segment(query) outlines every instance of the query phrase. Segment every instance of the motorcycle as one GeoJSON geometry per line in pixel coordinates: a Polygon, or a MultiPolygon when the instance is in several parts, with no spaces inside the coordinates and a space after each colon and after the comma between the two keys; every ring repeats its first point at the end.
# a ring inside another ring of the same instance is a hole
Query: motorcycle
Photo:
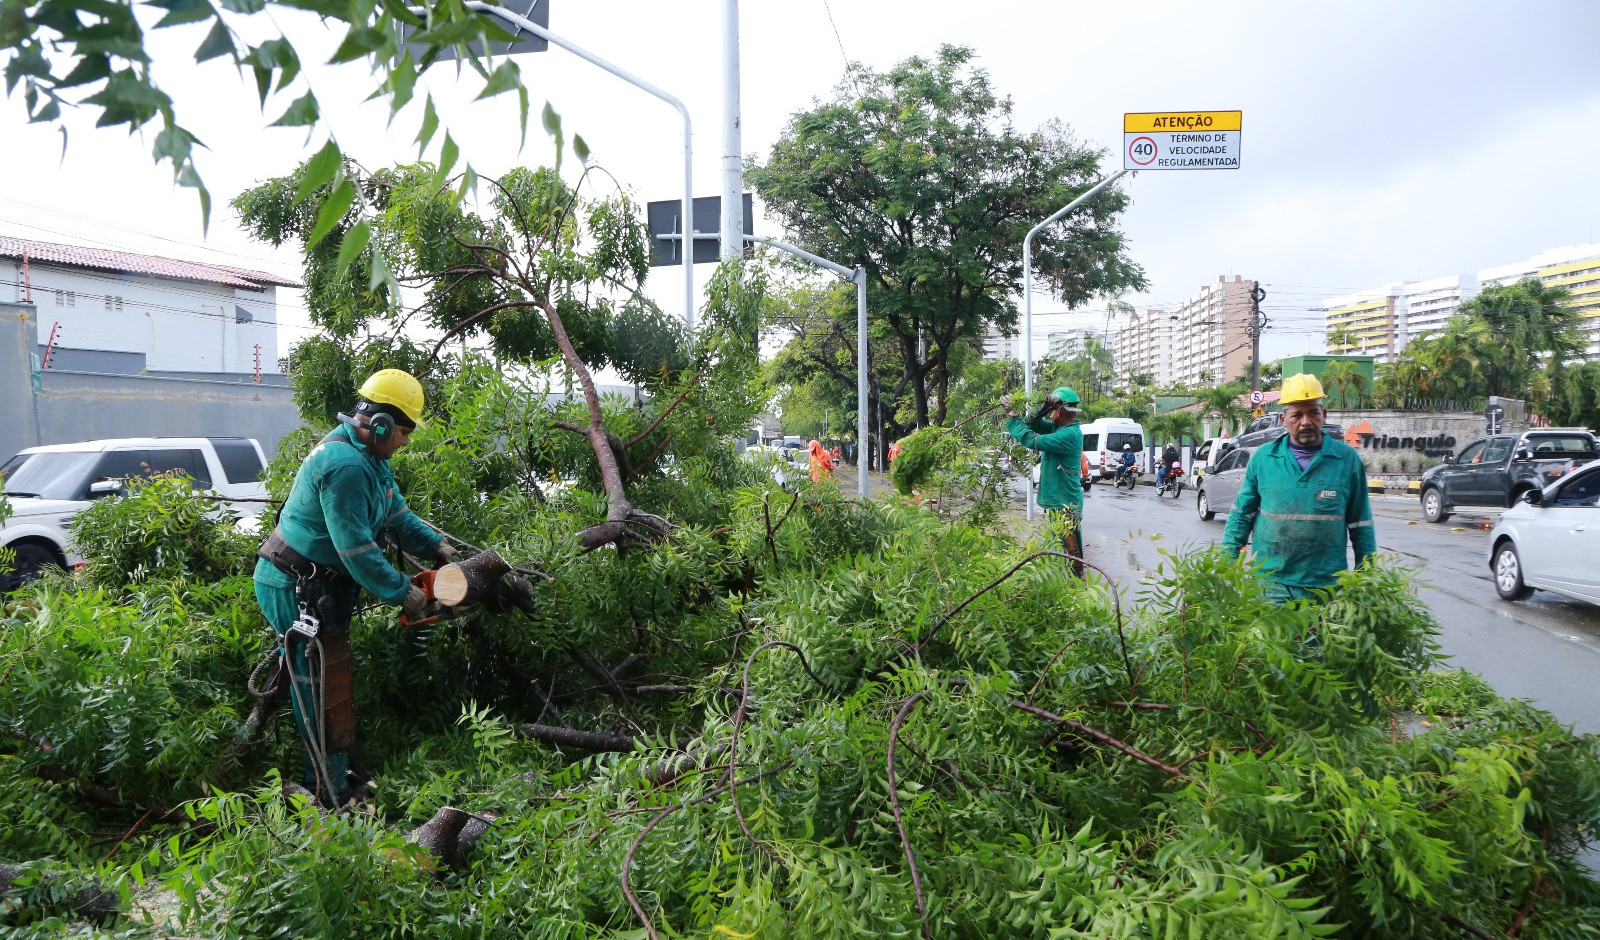
{"type": "Polygon", "coordinates": [[[1138,483],[1140,471],[1136,465],[1119,466],[1114,479],[1114,487],[1119,489],[1126,485],[1130,490],[1135,489],[1138,483]]]}
{"type": "Polygon", "coordinates": [[[1165,477],[1157,486],[1157,497],[1170,493],[1175,499],[1180,496],[1185,484],[1181,464],[1174,462],[1173,466],[1169,469],[1165,477]]]}

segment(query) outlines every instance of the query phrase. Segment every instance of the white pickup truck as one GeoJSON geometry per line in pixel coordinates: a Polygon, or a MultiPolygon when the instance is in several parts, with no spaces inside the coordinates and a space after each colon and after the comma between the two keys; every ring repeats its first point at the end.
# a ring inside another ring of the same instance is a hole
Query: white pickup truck
{"type": "Polygon", "coordinates": [[[74,516],[99,498],[122,494],[125,480],[178,470],[193,478],[197,488],[240,502],[227,502],[222,505],[242,517],[252,517],[265,509],[265,456],[257,440],[243,438],[157,437],[116,439],[41,446],[24,449],[0,467],[0,483],[12,511],[0,529],[0,545],[16,553],[12,573],[0,577],[0,590],[38,575],[41,568],[52,566],[66,568],[79,562],[67,530],[74,516]]]}

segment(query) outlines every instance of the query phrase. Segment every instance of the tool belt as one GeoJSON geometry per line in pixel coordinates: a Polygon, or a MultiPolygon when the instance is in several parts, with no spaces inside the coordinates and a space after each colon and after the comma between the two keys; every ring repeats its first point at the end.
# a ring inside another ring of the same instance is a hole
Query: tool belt
{"type": "Polygon", "coordinates": [[[313,562],[288,545],[276,528],[261,544],[257,554],[294,579],[294,595],[301,609],[314,615],[318,623],[316,638],[320,647],[322,680],[321,703],[326,734],[325,748],[329,751],[349,751],[356,746],[356,721],[349,640],[349,616],[355,601],[356,585],[347,575],[333,567],[313,562]]]}

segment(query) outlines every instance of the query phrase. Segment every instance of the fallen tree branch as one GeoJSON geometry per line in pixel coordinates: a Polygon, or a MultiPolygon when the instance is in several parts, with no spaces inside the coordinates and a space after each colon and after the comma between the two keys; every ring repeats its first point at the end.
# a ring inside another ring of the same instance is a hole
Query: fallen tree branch
{"type": "Polygon", "coordinates": [[[1007,698],[1007,702],[1015,708],[1073,730],[1102,744],[1117,750],[1149,766],[1175,777],[1188,777],[1186,773],[1180,769],[1141,752],[1126,743],[1092,727],[1077,721],[1060,716],[1020,700],[1007,698]]]}
{"type": "Polygon", "coordinates": [[[890,724],[890,734],[887,750],[887,773],[889,794],[893,815],[910,872],[921,923],[922,934],[925,940],[932,940],[931,928],[928,921],[925,896],[912,845],[904,823],[904,819],[898,796],[895,760],[895,751],[900,729],[905,720],[926,693],[918,691],[903,704],[890,724]]]}
{"type": "Polygon", "coordinates": [[[590,751],[628,753],[636,750],[636,741],[631,735],[611,732],[593,732],[535,723],[523,723],[518,727],[524,735],[548,744],[575,747],[590,751]]]}

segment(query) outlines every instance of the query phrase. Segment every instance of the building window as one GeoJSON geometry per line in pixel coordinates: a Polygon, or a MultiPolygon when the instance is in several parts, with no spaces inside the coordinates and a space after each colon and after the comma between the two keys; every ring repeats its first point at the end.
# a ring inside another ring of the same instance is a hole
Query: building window
{"type": "Polygon", "coordinates": [[[69,290],[66,294],[66,306],[70,308],[75,308],[75,292],[69,290]]]}
{"type": "Polygon", "coordinates": [[[63,306],[65,302],[65,292],[59,289],[54,291],[55,299],[55,306],[63,306]]]}

